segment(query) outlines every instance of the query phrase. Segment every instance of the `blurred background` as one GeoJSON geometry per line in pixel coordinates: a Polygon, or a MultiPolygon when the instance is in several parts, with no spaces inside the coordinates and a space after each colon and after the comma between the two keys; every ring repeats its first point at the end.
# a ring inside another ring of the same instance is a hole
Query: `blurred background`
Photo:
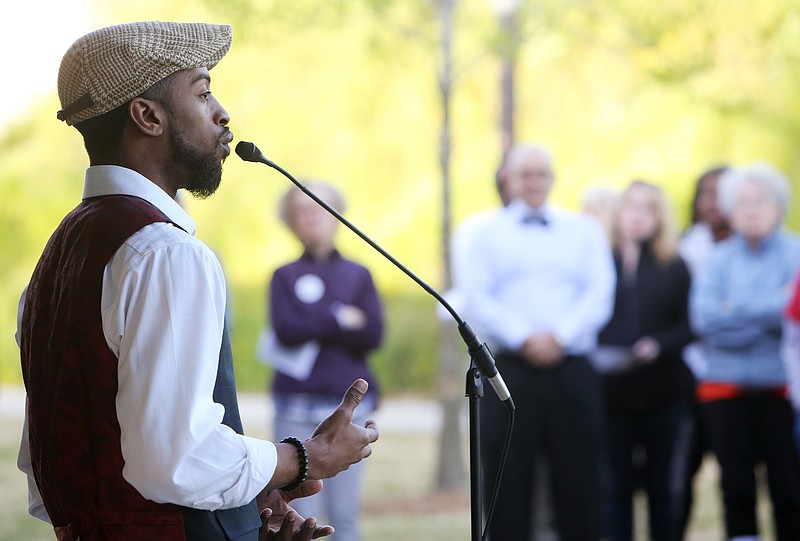
{"type": "MultiPolygon", "coordinates": [[[[319,177],[340,186],[349,202],[348,217],[434,287],[442,291],[450,287],[448,245],[451,231],[464,217],[499,206],[493,175],[511,141],[537,141],[553,148],[557,170],[553,202],[577,210],[586,189],[598,186],[620,188],[636,177],[659,184],[670,197],[680,229],[687,227],[695,179],[710,166],[766,160],[792,178],[796,205],[800,170],[800,0],[673,0],[667,4],[640,0],[230,0],[40,0],[6,5],[0,43],[5,51],[0,104],[0,386],[22,385],[14,334],[17,301],[52,230],[80,199],[87,160],[79,133],[56,120],[58,63],[69,45],[84,33],[109,24],[151,19],[232,24],[235,36],[230,54],[212,71],[214,93],[230,114],[236,139],[254,141],[267,156],[300,177],[319,177]]],[[[266,322],[266,286],[273,269],[298,257],[300,249],[276,217],[276,202],[290,184],[273,170],[232,157],[226,162],[221,189],[210,200],[183,199],[198,225],[198,236],[218,254],[227,273],[239,390],[263,394],[271,372],[254,359],[256,337],[266,322]]],[[[372,360],[387,397],[437,399],[443,404],[445,441],[460,438],[453,422],[462,401],[467,355],[453,337],[454,323],[437,321],[434,300],[344,228],[338,236],[341,250],[371,269],[386,306],[387,338],[372,360]]],[[[431,467],[439,486],[463,486],[463,464],[446,473],[447,446],[439,447],[439,467],[431,467]]],[[[788,227],[800,229],[800,215],[789,210],[788,227]]]]}
{"type": "MultiPolygon", "coordinates": [[[[508,141],[540,141],[554,149],[557,177],[554,202],[577,210],[586,187],[621,187],[637,176],[661,185],[672,200],[679,226],[686,227],[694,182],[702,170],[716,164],[768,160],[794,180],[800,177],[800,47],[800,0],[676,0],[665,5],[639,0],[189,0],[48,0],[16,3],[7,9],[9,26],[0,36],[6,57],[0,95],[0,335],[0,383],[21,383],[14,333],[17,300],[51,231],[81,197],[83,170],[88,164],[79,134],[57,120],[56,77],[61,56],[76,38],[100,26],[144,19],[217,22],[233,25],[235,39],[230,54],[213,71],[213,91],[230,113],[236,138],[253,141],[272,159],[299,176],[321,177],[341,187],[349,199],[349,218],[438,290],[449,287],[445,247],[450,229],[468,215],[498,206],[493,177],[508,141]]],[[[276,217],[276,200],[289,186],[275,171],[231,157],[226,163],[222,187],[210,200],[185,202],[198,224],[198,235],[219,254],[229,281],[236,358],[242,390],[263,390],[269,371],[254,360],[255,335],[266,324],[265,287],[273,269],[297,256],[298,248],[276,217]]],[[[436,393],[441,338],[433,300],[347,230],[340,231],[341,249],[370,268],[386,301],[389,327],[386,344],[373,358],[387,393],[436,393]]],[[[800,227],[798,214],[790,212],[789,227],[800,227]]]]}

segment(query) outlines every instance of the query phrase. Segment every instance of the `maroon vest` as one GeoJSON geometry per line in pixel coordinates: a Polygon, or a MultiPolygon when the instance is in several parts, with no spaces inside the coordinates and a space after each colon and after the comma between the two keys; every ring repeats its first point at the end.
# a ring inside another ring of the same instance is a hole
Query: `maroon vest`
{"type": "Polygon", "coordinates": [[[118,361],[105,342],[100,311],[102,283],[105,266],[125,240],[148,224],[169,221],[158,209],[141,199],[127,196],[105,196],[84,201],[64,219],[49,241],[31,279],[25,302],[21,332],[21,363],[28,399],[30,450],[34,475],[46,509],[60,539],[80,536],[81,541],[112,539],[123,541],[185,540],[183,508],[173,505],[155,503],[142,497],[122,476],[123,460],[120,445],[120,428],[116,416],[117,372],[118,361]]]}

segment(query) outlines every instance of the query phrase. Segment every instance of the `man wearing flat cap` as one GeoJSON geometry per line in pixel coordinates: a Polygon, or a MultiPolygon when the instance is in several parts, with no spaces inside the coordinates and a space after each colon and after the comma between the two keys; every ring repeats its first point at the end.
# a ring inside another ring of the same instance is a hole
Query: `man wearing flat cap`
{"type": "Polygon", "coordinates": [[[231,27],[198,23],[141,22],[103,28],[78,39],[65,54],[58,76],[59,118],[82,133],[90,162],[85,178],[83,200],[61,223],[47,243],[23,297],[18,332],[23,373],[28,401],[18,465],[28,474],[30,514],[52,523],[58,540],[190,541],[279,539],[297,541],[330,535],[332,528],[298,518],[287,502],[320,490],[322,481],[368,456],[378,433],[373,420],[360,427],[351,423],[352,413],[366,391],[366,382],[356,380],[337,409],[305,443],[291,437],[278,444],[244,437],[238,409],[230,344],[225,326],[225,280],[215,255],[194,236],[195,224],[174,199],[179,188],[205,198],[217,189],[233,135],[228,127],[229,115],[212,94],[210,71],[227,53],[231,44],[231,27]]]}

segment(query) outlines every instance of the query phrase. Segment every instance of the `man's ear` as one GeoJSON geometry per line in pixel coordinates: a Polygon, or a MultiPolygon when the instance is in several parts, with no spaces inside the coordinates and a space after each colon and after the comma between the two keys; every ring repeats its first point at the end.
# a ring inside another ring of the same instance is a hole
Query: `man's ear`
{"type": "Polygon", "coordinates": [[[164,130],[166,118],[166,111],[158,102],[140,97],[135,97],[129,104],[128,111],[129,117],[136,128],[145,135],[154,136],[158,136],[162,134],[164,130]]]}

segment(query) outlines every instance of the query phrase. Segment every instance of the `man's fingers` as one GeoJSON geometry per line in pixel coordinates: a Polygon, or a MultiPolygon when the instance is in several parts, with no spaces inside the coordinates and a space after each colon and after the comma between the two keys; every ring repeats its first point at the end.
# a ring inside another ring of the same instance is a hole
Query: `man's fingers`
{"type": "Polygon", "coordinates": [[[320,526],[314,529],[314,534],[312,539],[318,539],[321,537],[327,537],[333,534],[334,531],[333,526],[320,526]]]}
{"type": "Polygon", "coordinates": [[[368,383],[362,379],[357,379],[350,387],[346,393],[338,409],[343,411],[348,414],[348,416],[351,420],[355,408],[360,404],[368,389],[368,383]]]}
{"type": "Polygon", "coordinates": [[[315,528],[312,539],[316,539],[332,535],[335,531],[333,527],[329,525],[319,527],[315,528]]]}
{"type": "Polygon", "coordinates": [[[374,419],[368,419],[365,423],[364,427],[366,431],[369,444],[377,441],[379,437],[379,433],[377,424],[374,419]]]}
{"type": "Polygon", "coordinates": [[[301,485],[294,489],[285,493],[288,500],[291,501],[300,498],[308,497],[318,493],[323,489],[323,481],[319,480],[306,480],[301,485]]]}
{"type": "Polygon", "coordinates": [[[367,444],[362,449],[361,460],[368,458],[372,453],[372,448],[370,444],[376,442],[379,436],[377,425],[374,419],[370,419],[365,422],[364,429],[367,444]]]}
{"type": "Polygon", "coordinates": [[[298,514],[292,510],[287,513],[282,522],[281,526],[276,535],[276,538],[282,540],[290,540],[294,533],[294,524],[298,517],[298,514]]]}
{"type": "Polygon", "coordinates": [[[301,524],[300,529],[296,532],[292,538],[293,541],[310,541],[313,539],[313,535],[316,529],[316,519],[312,517],[309,517],[301,524]]]}

